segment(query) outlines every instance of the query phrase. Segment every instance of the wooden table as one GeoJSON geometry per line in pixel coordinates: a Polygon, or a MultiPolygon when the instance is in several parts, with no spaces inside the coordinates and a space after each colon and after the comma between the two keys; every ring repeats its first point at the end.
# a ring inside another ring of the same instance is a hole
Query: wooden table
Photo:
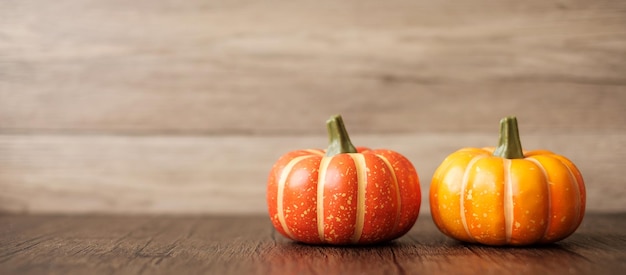
{"type": "Polygon", "coordinates": [[[576,233],[569,238],[556,244],[529,248],[489,247],[460,243],[447,238],[436,229],[429,216],[422,215],[413,229],[405,236],[393,242],[375,246],[351,247],[325,247],[304,245],[292,242],[278,235],[266,216],[124,216],[70,215],[66,216],[44,215],[0,215],[0,274],[220,274],[477,274],[618,274],[626,269],[626,213],[609,214],[589,213],[576,233]]]}

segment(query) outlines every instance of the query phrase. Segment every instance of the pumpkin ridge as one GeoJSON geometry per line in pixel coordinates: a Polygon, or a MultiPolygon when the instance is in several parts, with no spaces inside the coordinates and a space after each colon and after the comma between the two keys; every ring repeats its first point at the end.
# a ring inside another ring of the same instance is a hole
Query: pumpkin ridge
{"type": "Polygon", "coordinates": [[[464,228],[466,233],[470,239],[474,242],[476,242],[476,240],[470,231],[467,223],[466,212],[464,204],[465,198],[465,192],[467,185],[469,181],[469,175],[472,168],[478,160],[487,157],[483,155],[476,155],[469,161],[465,169],[463,177],[461,182],[460,201],[460,212],[461,222],[464,228]]]}
{"type": "Polygon", "coordinates": [[[548,215],[546,218],[546,227],[545,231],[543,235],[539,240],[541,241],[545,241],[551,227],[552,205],[551,207],[552,202],[552,198],[550,186],[550,182],[547,171],[543,165],[542,166],[541,162],[534,158],[534,156],[532,156],[525,159],[536,164],[542,172],[546,180],[547,188],[547,197],[548,201],[547,205],[548,211],[547,210],[548,215]]]}
{"type": "MultiPolygon", "coordinates": [[[[563,165],[567,170],[572,183],[573,187],[576,191],[576,201],[581,201],[582,197],[580,186],[580,184],[571,167],[561,158],[565,158],[555,154],[548,155],[548,156],[558,161],[563,164],[563,165]]],[[[570,235],[577,229],[580,224],[582,220],[583,212],[579,203],[576,208],[576,212],[577,222],[573,222],[566,236],[570,235]]]]}
{"type": "Polygon", "coordinates": [[[391,174],[393,180],[393,184],[396,190],[397,205],[396,216],[392,230],[392,232],[396,232],[397,229],[401,220],[402,200],[400,192],[400,188],[394,168],[386,157],[382,155],[376,154],[374,154],[378,157],[386,164],[391,174]]]}
{"type": "Polygon", "coordinates": [[[277,213],[279,221],[283,229],[288,236],[293,239],[294,236],[288,227],[286,221],[284,210],[284,191],[286,183],[293,168],[296,164],[305,159],[313,157],[313,155],[303,155],[305,156],[300,156],[293,159],[285,166],[281,172],[278,183],[277,188],[278,188],[277,193],[277,213]]]}

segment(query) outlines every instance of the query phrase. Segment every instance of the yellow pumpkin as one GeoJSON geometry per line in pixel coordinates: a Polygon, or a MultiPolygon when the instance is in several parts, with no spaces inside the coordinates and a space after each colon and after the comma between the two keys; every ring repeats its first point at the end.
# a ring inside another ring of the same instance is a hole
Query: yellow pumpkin
{"type": "Polygon", "coordinates": [[[516,117],[507,117],[501,120],[499,145],[495,148],[463,148],[448,156],[434,173],[430,188],[430,206],[432,217],[436,225],[444,234],[460,241],[490,245],[525,245],[556,242],[569,236],[578,228],[584,216],[586,199],[586,193],[583,179],[579,170],[571,161],[564,157],[545,150],[523,151],[521,146],[516,117]]]}

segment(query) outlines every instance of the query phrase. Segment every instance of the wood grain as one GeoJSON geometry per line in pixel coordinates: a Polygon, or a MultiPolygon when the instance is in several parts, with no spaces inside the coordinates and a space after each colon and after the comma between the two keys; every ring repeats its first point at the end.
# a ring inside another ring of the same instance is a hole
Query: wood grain
{"type": "Polygon", "coordinates": [[[88,0],[0,0],[0,212],[63,213],[264,213],[265,180],[268,169],[279,155],[293,149],[325,146],[324,122],[331,114],[342,113],[358,144],[396,149],[411,158],[420,173],[425,191],[433,170],[447,154],[461,147],[493,145],[498,120],[505,115],[518,115],[526,148],[548,148],[572,158],[583,170],[589,189],[589,209],[601,211],[624,211],[626,206],[621,173],[626,153],[626,2],[618,0],[584,1],[506,0],[435,1],[415,0],[290,1],[282,0],[190,1],[158,0],[120,1],[88,0]]]}
{"type": "Polygon", "coordinates": [[[588,215],[578,231],[568,239],[552,245],[522,248],[478,246],[456,242],[439,233],[428,216],[422,216],[408,234],[393,242],[376,246],[346,247],[309,246],[291,242],[277,234],[266,216],[20,216],[6,215],[0,216],[0,270],[4,274],[171,274],[175,273],[248,274],[479,274],[618,274],[626,268],[626,236],[623,229],[626,225],[626,214],[592,214],[588,215]]]}
{"type": "MultiPolygon", "coordinates": [[[[265,195],[266,181],[272,164],[284,153],[296,149],[325,147],[326,138],[321,136],[269,137],[232,136],[218,137],[145,136],[0,136],[0,210],[13,212],[60,213],[266,213],[265,195]]],[[[610,134],[600,137],[596,134],[528,134],[522,135],[524,148],[546,148],[564,155],[575,162],[584,175],[588,191],[588,208],[593,211],[624,211],[626,203],[621,169],[626,158],[626,135],[610,134]]],[[[493,146],[497,139],[497,134],[468,134],[461,136],[455,134],[369,135],[353,135],[352,140],[358,145],[365,145],[375,148],[389,148],[402,153],[411,160],[419,173],[424,194],[422,206],[424,212],[428,210],[427,192],[431,176],[436,168],[447,155],[458,149],[468,146],[480,147],[493,146]]]]}
{"type": "Polygon", "coordinates": [[[527,130],[577,129],[626,131],[626,4],[622,1],[499,1],[473,0],[460,4],[449,1],[300,1],[296,3],[281,0],[259,1],[245,0],[228,3],[221,1],[119,1],[83,0],[32,1],[1,1],[0,10],[0,133],[77,133],[272,134],[318,133],[314,126],[336,112],[351,118],[353,132],[358,133],[437,131],[486,131],[503,115],[516,114],[527,123],[527,130]]]}
{"type": "Polygon", "coordinates": [[[319,84],[301,83],[290,87],[274,87],[263,91],[262,85],[257,85],[251,91],[213,90],[202,92],[157,93],[152,91],[138,92],[84,92],[43,94],[39,92],[31,93],[23,89],[9,89],[0,104],[0,134],[72,134],[189,135],[299,135],[324,134],[323,122],[332,114],[342,114],[348,120],[351,133],[384,134],[430,132],[492,132],[500,118],[515,114],[524,124],[524,130],[531,132],[568,132],[585,131],[603,133],[626,132],[626,86],[606,86],[571,84],[476,84],[425,86],[410,84],[394,84],[392,88],[379,83],[367,84],[363,87],[343,89],[341,83],[326,83],[327,87],[306,88],[319,84]],[[7,94],[16,90],[21,92],[7,94]]]}

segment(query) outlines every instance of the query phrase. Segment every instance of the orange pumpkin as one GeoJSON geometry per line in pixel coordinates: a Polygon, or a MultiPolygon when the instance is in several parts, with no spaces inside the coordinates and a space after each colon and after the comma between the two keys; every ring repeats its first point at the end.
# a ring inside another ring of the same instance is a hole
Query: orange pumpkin
{"type": "Polygon", "coordinates": [[[327,122],[330,144],[327,150],[313,149],[292,151],[282,156],[274,165],[269,175],[267,190],[267,199],[269,215],[276,230],[284,236],[293,240],[311,244],[331,244],[338,245],[379,243],[397,238],[405,234],[414,224],[418,216],[421,200],[420,186],[417,173],[410,161],[398,153],[386,149],[372,150],[365,148],[355,148],[350,141],[341,117],[335,115],[327,122]]]}
{"type": "Polygon", "coordinates": [[[430,187],[430,204],[432,217],[437,227],[445,234],[460,241],[493,245],[527,245],[539,243],[551,243],[564,239],[573,233],[581,223],[585,211],[586,195],[583,178],[576,166],[567,158],[545,150],[522,152],[516,117],[508,117],[501,120],[499,144],[497,148],[465,148],[455,152],[447,157],[435,172],[430,187]]]}

